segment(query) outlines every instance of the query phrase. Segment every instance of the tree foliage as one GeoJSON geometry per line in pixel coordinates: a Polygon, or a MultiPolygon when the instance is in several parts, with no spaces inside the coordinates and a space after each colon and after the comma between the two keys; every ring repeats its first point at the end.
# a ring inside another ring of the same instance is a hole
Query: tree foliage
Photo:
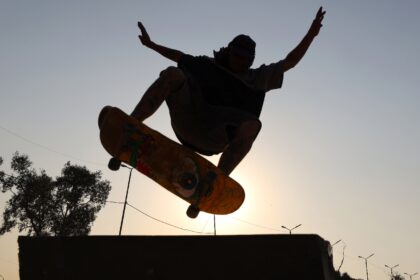
{"type": "Polygon", "coordinates": [[[404,280],[405,279],[401,274],[397,273],[393,275],[392,278],[394,280],[404,280]]]}
{"type": "Polygon", "coordinates": [[[54,181],[43,169],[38,173],[32,167],[32,163],[27,156],[15,152],[10,165],[15,175],[9,176],[0,170],[0,187],[3,193],[8,192],[13,194],[6,204],[3,214],[3,222],[0,228],[0,236],[16,227],[21,231],[27,231],[28,235],[40,236],[45,235],[65,236],[86,235],[90,232],[92,223],[96,219],[96,215],[105,204],[111,187],[109,182],[101,179],[101,171],[91,172],[85,167],[65,163],[60,175],[54,181]]]}

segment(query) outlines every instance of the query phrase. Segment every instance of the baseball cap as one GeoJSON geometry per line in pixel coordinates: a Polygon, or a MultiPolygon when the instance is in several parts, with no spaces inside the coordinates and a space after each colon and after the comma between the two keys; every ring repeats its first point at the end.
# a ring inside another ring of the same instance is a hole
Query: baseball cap
{"type": "Polygon", "coordinates": [[[240,55],[246,56],[252,58],[254,58],[255,54],[255,50],[256,44],[254,40],[252,40],[250,36],[242,34],[236,36],[228,45],[229,48],[236,53],[240,55]]]}

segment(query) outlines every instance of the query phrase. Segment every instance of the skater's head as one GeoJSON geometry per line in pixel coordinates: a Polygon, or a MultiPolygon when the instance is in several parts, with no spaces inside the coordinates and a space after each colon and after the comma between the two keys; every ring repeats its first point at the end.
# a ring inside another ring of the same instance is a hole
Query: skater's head
{"type": "Polygon", "coordinates": [[[214,51],[215,62],[227,68],[233,72],[236,73],[244,72],[250,68],[254,60],[255,56],[255,50],[256,44],[249,36],[241,34],[237,36],[229,43],[227,47],[222,47],[218,52],[214,51]]]}

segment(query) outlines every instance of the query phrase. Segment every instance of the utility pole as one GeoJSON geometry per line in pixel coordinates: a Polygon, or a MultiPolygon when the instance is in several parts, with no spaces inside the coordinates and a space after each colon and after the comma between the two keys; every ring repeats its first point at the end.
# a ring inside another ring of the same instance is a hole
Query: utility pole
{"type": "Polygon", "coordinates": [[[214,221],[213,219],[214,223],[214,236],[216,236],[216,216],[214,213],[214,221]]]}
{"type": "Polygon", "coordinates": [[[418,274],[417,272],[413,274],[409,274],[404,272],[404,274],[410,277],[410,280],[412,280],[412,277],[418,274]]]}
{"type": "Polygon", "coordinates": [[[292,231],[297,228],[301,226],[303,224],[298,224],[300,225],[297,225],[291,229],[288,228],[282,225],[281,227],[289,231],[290,236],[292,232],[292,231]]]}
{"type": "Polygon", "coordinates": [[[367,280],[369,280],[368,273],[368,271],[367,260],[375,254],[373,252],[372,254],[365,258],[366,257],[358,256],[358,257],[363,259],[365,260],[365,264],[366,270],[367,280]]]}
{"type": "Polygon", "coordinates": [[[347,245],[346,244],[343,240],[342,242],[344,245],[343,244],[342,259],[340,265],[338,269],[339,272],[344,262],[345,254],[345,250],[347,245]]]}
{"type": "MultiPolygon", "coordinates": [[[[331,245],[331,249],[333,250],[335,245],[336,245],[341,242],[343,241],[341,239],[335,242],[331,245]]],[[[343,258],[339,267],[337,271],[340,272],[341,267],[344,260],[344,248],[343,250],[343,258]]],[[[344,241],[343,242],[344,244],[344,241]]],[[[345,248],[345,245],[344,246],[345,248]]]]}
{"type": "Polygon", "coordinates": [[[399,266],[399,264],[395,265],[391,267],[387,265],[384,266],[390,269],[391,280],[393,280],[394,275],[393,274],[393,269],[399,266]]]}
{"type": "Polygon", "coordinates": [[[333,247],[337,244],[341,242],[342,240],[341,239],[337,241],[332,244],[331,247],[333,247]]]}
{"type": "Polygon", "coordinates": [[[126,168],[130,169],[129,178],[126,193],[123,209],[122,217],[119,232],[119,236],[121,236],[121,235],[123,224],[125,214],[125,210],[126,208],[128,195],[129,189],[131,178],[133,168],[131,167],[129,167],[123,164],[121,164],[121,166],[126,168]]]}

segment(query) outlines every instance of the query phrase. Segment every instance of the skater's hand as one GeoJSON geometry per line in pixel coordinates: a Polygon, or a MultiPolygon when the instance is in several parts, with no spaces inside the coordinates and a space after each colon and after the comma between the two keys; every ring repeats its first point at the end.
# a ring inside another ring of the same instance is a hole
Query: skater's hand
{"type": "Polygon", "coordinates": [[[327,11],[324,11],[322,7],[320,7],[312,24],[310,28],[308,34],[313,37],[314,37],[318,35],[320,30],[323,25],[322,24],[323,19],[326,12],[327,11]]]}
{"type": "Polygon", "coordinates": [[[138,36],[141,42],[144,46],[149,47],[151,46],[152,42],[145,28],[141,22],[138,22],[138,26],[141,32],[141,35],[138,36]]]}
{"type": "Polygon", "coordinates": [[[165,57],[177,63],[178,63],[182,55],[184,55],[182,52],[177,50],[173,49],[157,44],[151,40],[145,28],[141,22],[138,22],[138,26],[141,32],[142,33],[138,36],[142,44],[147,47],[155,51],[165,57]]]}

